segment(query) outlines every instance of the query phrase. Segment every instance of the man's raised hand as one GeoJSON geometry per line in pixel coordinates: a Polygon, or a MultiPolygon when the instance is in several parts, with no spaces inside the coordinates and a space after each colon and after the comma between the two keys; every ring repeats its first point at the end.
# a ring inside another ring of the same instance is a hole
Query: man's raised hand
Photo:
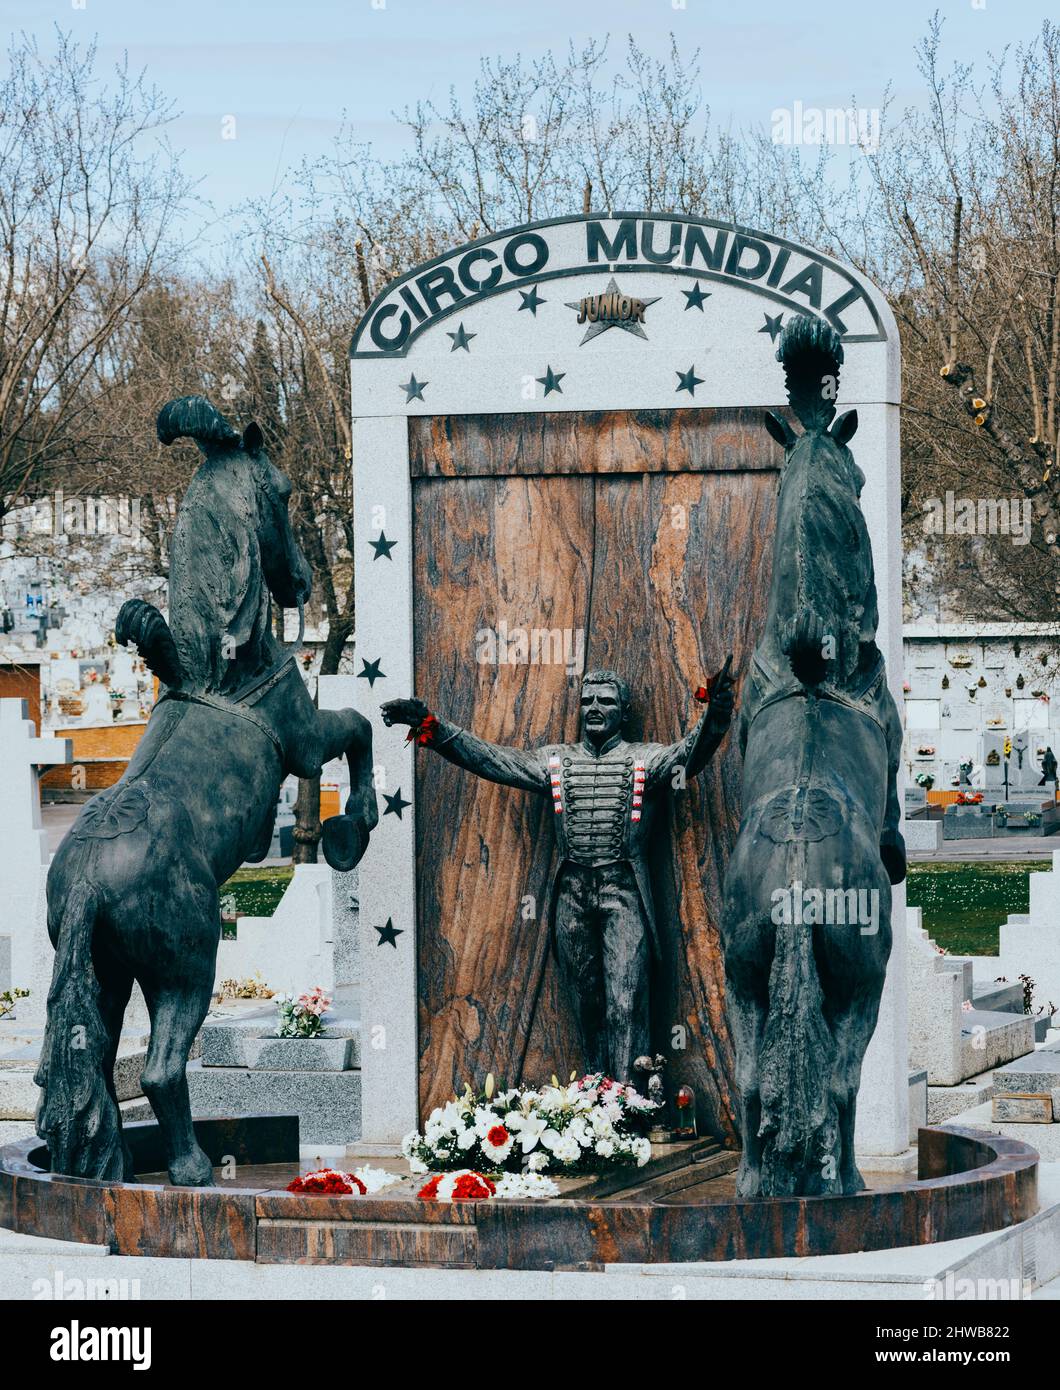
{"type": "Polygon", "coordinates": [[[388,701],[380,705],[384,724],[389,727],[395,725],[407,725],[414,728],[422,724],[429,712],[428,706],[420,699],[414,697],[388,701]]]}

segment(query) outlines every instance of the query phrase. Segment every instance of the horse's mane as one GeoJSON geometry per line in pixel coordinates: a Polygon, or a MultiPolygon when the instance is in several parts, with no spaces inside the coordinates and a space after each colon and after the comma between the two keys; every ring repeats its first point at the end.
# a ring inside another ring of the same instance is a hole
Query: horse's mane
{"type": "Polygon", "coordinates": [[[800,519],[803,543],[814,562],[804,570],[808,600],[838,639],[835,678],[840,685],[851,678],[861,663],[863,642],[874,638],[876,621],[874,569],[868,532],[863,513],[848,484],[839,482],[833,470],[835,465],[820,455],[836,452],[841,448],[826,434],[811,436],[803,446],[813,452],[807,461],[805,502],[800,519]]]}
{"type": "Polygon", "coordinates": [[[158,437],[166,445],[181,437],[193,437],[206,457],[185,491],[171,543],[169,622],[184,677],[183,688],[198,692],[227,692],[273,663],[276,650],[270,627],[269,593],[263,570],[258,533],[257,456],[243,447],[242,437],[210,402],[201,396],[186,396],[167,403],[157,420],[158,437]]]}
{"type": "Polygon", "coordinates": [[[187,437],[194,438],[206,455],[220,448],[234,448],[239,445],[240,435],[207,399],[197,394],[170,400],[158,414],[156,427],[159,440],[165,445],[171,445],[177,438],[187,437]]]}
{"type": "Polygon", "coordinates": [[[840,370],[844,356],[841,340],[835,330],[823,320],[799,313],[783,329],[777,355],[785,370],[786,387],[792,409],[807,431],[825,429],[834,417],[840,370]]]}
{"type": "Polygon", "coordinates": [[[798,440],[788,426],[776,422],[787,438],[786,480],[794,483],[793,467],[803,493],[794,518],[797,531],[796,547],[807,560],[801,571],[806,592],[797,598],[819,616],[837,642],[833,679],[842,685],[852,677],[873,647],[877,617],[873,564],[867,528],[858,500],[862,478],[845,443],[856,427],[856,416],[852,411],[831,429],[844,350],[838,334],[827,322],[801,314],[785,325],[776,357],[784,367],[789,404],[806,431],[798,440]]]}

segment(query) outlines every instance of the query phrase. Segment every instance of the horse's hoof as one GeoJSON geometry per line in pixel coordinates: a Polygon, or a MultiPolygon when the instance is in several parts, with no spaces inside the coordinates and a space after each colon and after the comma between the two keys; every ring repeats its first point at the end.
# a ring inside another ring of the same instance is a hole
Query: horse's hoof
{"type": "Polygon", "coordinates": [[[214,1181],[213,1168],[209,1158],[200,1148],[195,1152],[170,1164],[168,1172],[170,1180],[175,1186],[211,1186],[214,1181]]]}
{"type": "Polygon", "coordinates": [[[334,869],[345,872],[352,870],[361,860],[369,842],[369,833],[362,821],[346,814],[331,817],[324,821],[322,832],[322,846],[326,862],[334,869]]]}

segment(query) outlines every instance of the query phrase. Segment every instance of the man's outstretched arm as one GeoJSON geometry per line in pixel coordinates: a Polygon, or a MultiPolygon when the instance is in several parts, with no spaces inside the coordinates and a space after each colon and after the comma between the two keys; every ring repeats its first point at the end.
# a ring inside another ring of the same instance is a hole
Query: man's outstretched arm
{"type": "Polygon", "coordinates": [[[548,771],[540,754],[493,744],[439,716],[432,715],[424,701],[413,698],[389,701],[381,705],[384,723],[408,725],[412,731],[410,738],[432,748],[453,764],[488,780],[504,785],[543,794],[550,789],[548,771]]]}

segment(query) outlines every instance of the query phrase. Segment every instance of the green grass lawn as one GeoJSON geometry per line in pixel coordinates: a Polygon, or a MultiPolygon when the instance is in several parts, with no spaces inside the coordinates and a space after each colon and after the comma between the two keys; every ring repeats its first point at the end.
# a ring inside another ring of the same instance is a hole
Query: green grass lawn
{"type": "Polygon", "coordinates": [[[222,910],[225,915],[271,916],[293,876],[293,866],[268,867],[251,866],[239,869],[222,887],[220,891],[222,910]]]}
{"type": "Polygon", "coordinates": [[[999,927],[1010,913],[1027,913],[1029,905],[1029,873],[1048,870],[1052,864],[1048,860],[1028,862],[949,862],[910,864],[907,883],[907,902],[923,909],[923,924],[935,941],[953,955],[995,955],[999,947],[999,927]]]}

